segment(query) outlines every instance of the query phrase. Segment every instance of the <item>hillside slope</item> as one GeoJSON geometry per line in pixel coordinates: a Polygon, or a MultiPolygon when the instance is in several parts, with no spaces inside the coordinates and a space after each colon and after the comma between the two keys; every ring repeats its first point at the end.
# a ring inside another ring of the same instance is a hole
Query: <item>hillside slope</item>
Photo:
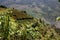
{"type": "Polygon", "coordinates": [[[34,13],[33,12],[29,14],[32,14],[33,13],[34,15],[36,15],[36,17],[39,17],[40,16],[40,13],[47,21],[51,22],[52,25],[55,22],[56,17],[60,16],[60,3],[58,2],[58,0],[5,0],[3,1],[3,0],[0,0],[0,4],[4,5],[9,7],[12,7],[17,9],[27,9],[27,8],[30,8],[32,10],[33,9],[36,10],[36,12],[38,12],[38,14],[34,12],[34,13]],[[37,9],[37,10],[36,10],[37,9]],[[38,11],[39,11],[39,12],[38,11]],[[37,14],[37,15],[36,14],[37,14]],[[38,16],[37,16],[38,15],[38,16]]]}
{"type": "MultiPolygon", "coordinates": [[[[51,27],[51,25],[47,24],[43,20],[35,18],[34,17],[32,19],[30,19],[32,17],[28,16],[29,18],[28,19],[25,19],[26,18],[25,16],[24,17],[22,17],[23,15],[22,16],[18,16],[19,18],[24,18],[24,19],[21,20],[21,19],[18,20],[13,17],[12,14],[15,13],[16,11],[14,12],[14,10],[11,9],[5,9],[5,11],[0,11],[0,26],[2,27],[0,28],[0,40],[60,40],[60,37],[59,34],[54,30],[54,28],[51,27]],[[25,17],[25,18],[24,18],[25,17]],[[2,35],[3,34],[3,35],[2,35]]],[[[18,11],[16,15],[19,13],[18,11]]],[[[24,13],[20,13],[20,14],[24,14],[24,13]]],[[[27,13],[26,16],[27,16],[27,13]]]]}

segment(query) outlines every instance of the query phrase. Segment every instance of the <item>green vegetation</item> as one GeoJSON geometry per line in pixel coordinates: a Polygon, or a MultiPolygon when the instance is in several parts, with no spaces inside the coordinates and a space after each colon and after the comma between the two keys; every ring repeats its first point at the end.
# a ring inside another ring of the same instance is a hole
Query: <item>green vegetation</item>
{"type": "Polygon", "coordinates": [[[58,17],[57,16],[56,21],[60,21],[60,17],[58,17]]]}
{"type": "MultiPolygon", "coordinates": [[[[9,9],[5,9],[5,11],[0,11],[0,40],[60,40],[60,36],[58,35],[54,29],[55,28],[53,28],[48,24],[47,24],[43,21],[40,19],[35,18],[31,19],[22,20],[18,20],[14,19],[15,18],[11,16],[14,12],[13,11],[15,10],[9,9]]],[[[18,13],[17,12],[17,14],[18,14],[18,13]]],[[[26,15],[27,15],[27,14],[26,13],[26,15]]]]}
{"type": "Polygon", "coordinates": [[[60,3],[60,0],[58,0],[59,1],[60,3]]]}
{"type": "Polygon", "coordinates": [[[8,8],[6,6],[0,5],[0,8],[8,8]]]}
{"type": "MultiPolygon", "coordinates": [[[[56,27],[55,29],[58,34],[60,35],[60,28],[56,27]]],[[[60,20],[60,16],[56,18],[56,21],[59,22],[60,20]]]]}

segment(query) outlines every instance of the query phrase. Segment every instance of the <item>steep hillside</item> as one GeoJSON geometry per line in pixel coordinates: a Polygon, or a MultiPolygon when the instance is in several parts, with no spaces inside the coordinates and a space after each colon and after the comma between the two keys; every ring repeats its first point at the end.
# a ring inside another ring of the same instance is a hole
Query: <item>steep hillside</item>
{"type": "Polygon", "coordinates": [[[51,22],[53,24],[55,22],[56,17],[60,16],[60,2],[58,2],[58,0],[5,0],[3,1],[3,0],[0,0],[0,4],[8,6],[8,7],[12,7],[17,9],[23,9],[23,10],[28,8],[36,10],[35,12],[30,13],[31,14],[33,13],[36,17],[39,17],[41,14],[47,21],[51,22]],[[35,12],[38,12],[38,14],[36,13],[35,12]],[[36,10],[37,9],[37,10],[36,10]],[[39,11],[39,12],[38,11],[39,11]],[[37,14],[37,15],[36,14],[37,14]],[[38,16],[37,16],[38,15],[38,16]]]}
{"type": "Polygon", "coordinates": [[[26,17],[27,16],[27,14],[25,14],[27,12],[21,13],[22,12],[17,10],[16,11],[14,9],[5,9],[5,11],[0,11],[0,26],[1,28],[0,28],[0,40],[60,40],[60,37],[59,34],[55,31],[55,29],[51,27],[52,26],[44,22],[43,20],[40,19],[34,18],[35,17],[31,18],[31,16],[28,16],[28,18],[26,17]],[[23,19],[19,19],[18,21],[17,18],[12,17],[14,16],[13,14],[15,14],[15,16],[16,16],[23,19]],[[23,17],[23,16],[25,16],[23,17]],[[19,15],[18,15],[19,14],[19,15]],[[23,14],[23,15],[22,14],[23,14]],[[22,15],[22,16],[21,15],[22,15]]]}

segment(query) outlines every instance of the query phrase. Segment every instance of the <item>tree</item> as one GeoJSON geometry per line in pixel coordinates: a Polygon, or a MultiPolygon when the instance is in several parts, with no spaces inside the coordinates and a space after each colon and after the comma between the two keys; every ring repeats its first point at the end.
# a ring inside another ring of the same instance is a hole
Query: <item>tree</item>
{"type": "Polygon", "coordinates": [[[60,0],[58,0],[59,1],[60,3],[60,0]]]}
{"type": "Polygon", "coordinates": [[[8,8],[6,6],[2,5],[0,5],[0,8],[8,8]]]}

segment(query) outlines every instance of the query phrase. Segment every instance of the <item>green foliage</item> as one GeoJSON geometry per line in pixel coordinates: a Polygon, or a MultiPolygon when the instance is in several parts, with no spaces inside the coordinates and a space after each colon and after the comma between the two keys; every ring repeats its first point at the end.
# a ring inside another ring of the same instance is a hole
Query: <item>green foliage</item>
{"type": "Polygon", "coordinates": [[[23,20],[16,20],[12,17],[11,16],[13,11],[10,10],[12,9],[6,9],[6,10],[1,12],[0,15],[1,13],[0,18],[0,40],[60,40],[60,37],[52,27],[51,29],[51,26],[46,24],[44,21],[34,18],[30,20],[31,19],[23,20]]]}
{"type": "Polygon", "coordinates": [[[8,40],[8,38],[7,38],[9,34],[9,28],[10,24],[9,25],[10,18],[10,14],[12,13],[7,11],[9,10],[5,10],[6,12],[1,11],[0,14],[0,25],[1,23],[0,27],[1,25],[0,31],[1,29],[0,33],[4,35],[5,36],[1,37],[3,40],[8,40]]]}
{"type": "Polygon", "coordinates": [[[60,17],[57,17],[56,20],[59,21],[60,21],[60,17]]]}
{"type": "Polygon", "coordinates": [[[0,5],[0,8],[8,8],[6,6],[0,5]]]}
{"type": "Polygon", "coordinates": [[[59,1],[60,3],[60,0],[58,0],[59,1]]]}

